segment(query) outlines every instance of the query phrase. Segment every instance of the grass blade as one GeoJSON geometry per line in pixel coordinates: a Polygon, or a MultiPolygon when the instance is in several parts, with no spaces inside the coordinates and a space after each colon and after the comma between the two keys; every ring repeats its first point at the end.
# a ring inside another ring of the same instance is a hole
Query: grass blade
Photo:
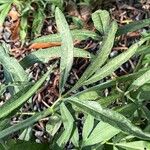
{"type": "Polygon", "coordinates": [[[22,44],[22,46],[25,41],[27,34],[28,23],[27,20],[27,14],[23,14],[25,15],[21,16],[20,29],[20,33],[19,31],[20,37],[22,44]]]}
{"type": "Polygon", "coordinates": [[[57,6],[55,13],[56,25],[57,23],[58,31],[60,32],[62,45],[61,48],[62,48],[62,52],[60,66],[60,78],[59,89],[61,93],[63,89],[63,88],[68,77],[73,63],[73,49],[74,49],[72,36],[70,32],[70,30],[64,15],[63,14],[59,8],[57,6]]]}

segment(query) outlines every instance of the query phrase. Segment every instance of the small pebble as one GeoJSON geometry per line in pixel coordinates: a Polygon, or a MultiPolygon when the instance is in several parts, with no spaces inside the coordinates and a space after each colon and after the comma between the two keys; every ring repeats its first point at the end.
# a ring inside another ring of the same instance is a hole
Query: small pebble
{"type": "Polygon", "coordinates": [[[5,96],[6,100],[10,99],[11,98],[11,94],[9,93],[5,93],[5,96]]]}
{"type": "Polygon", "coordinates": [[[42,137],[44,133],[42,132],[44,131],[36,131],[35,134],[36,137],[42,137]]]}
{"type": "Polygon", "coordinates": [[[110,54],[111,59],[112,58],[118,55],[118,52],[116,51],[112,51],[110,54]]]}

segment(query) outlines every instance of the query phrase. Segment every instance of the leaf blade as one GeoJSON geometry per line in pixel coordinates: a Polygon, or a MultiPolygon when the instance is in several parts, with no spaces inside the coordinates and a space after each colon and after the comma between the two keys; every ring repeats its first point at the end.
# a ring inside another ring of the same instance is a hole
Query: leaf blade
{"type": "Polygon", "coordinates": [[[3,105],[1,106],[0,113],[0,119],[1,119],[7,116],[11,113],[16,109],[19,107],[31,97],[38,89],[44,82],[48,76],[49,74],[52,70],[52,67],[44,76],[31,87],[31,85],[29,85],[20,91],[13,97],[3,105]]]}
{"type": "Polygon", "coordinates": [[[135,31],[147,26],[150,24],[150,19],[145,19],[140,21],[136,21],[132,23],[131,23],[119,28],[119,30],[117,32],[117,36],[119,36],[123,34],[127,34],[126,33],[135,31]]]}
{"type": "MultiPolygon", "coordinates": [[[[100,36],[95,33],[94,32],[83,29],[84,30],[80,30],[74,29],[76,30],[70,30],[73,40],[85,40],[90,37],[96,40],[100,39],[100,36]]],[[[61,38],[60,34],[52,34],[44,36],[34,39],[31,43],[40,43],[55,42],[60,42],[61,40],[61,38]]]]}
{"type": "Polygon", "coordinates": [[[68,76],[69,76],[69,73],[72,67],[73,61],[73,50],[74,48],[72,36],[70,32],[70,30],[64,15],[63,14],[59,8],[57,6],[55,13],[56,25],[57,23],[58,31],[60,32],[62,43],[62,52],[60,64],[60,71],[61,77],[60,75],[59,89],[61,93],[62,91],[64,86],[68,76]]]}
{"type": "MultiPolygon", "coordinates": [[[[41,62],[46,63],[50,60],[56,58],[60,58],[61,56],[61,47],[52,47],[54,48],[42,49],[41,49],[37,51],[35,51],[25,57],[19,62],[24,69],[28,68],[29,67],[35,63],[39,63],[41,62]]],[[[82,49],[76,48],[74,48],[74,57],[88,58],[92,58],[93,56],[93,55],[86,51],[82,49]]]]}
{"type": "Polygon", "coordinates": [[[73,104],[75,105],[83,111],[95,117],[95,119],[99,120],[103,120],[101,121],[108,123],[118,129],[122,130],[122,132],[125,132],[134,135],[136,137],[143,139],[149,140],[150,138],[150,134],[146,133],[145,133],[141,130],[132,124],[127,118],[120,114],[114,111],[107,109],[103,109],[98,103],[91,101],[81,101],[76,98],[71,98],[73,99],[68,99],[68,102],[73,104]]]}
{"type": "Polygon", "coordinates": [[[135,54],[139,46],[140,46],[147,40],[145,39],[142,40],[134,44],[125,52],[119,55],[111,60],[104,66],[98,71],[97,72],[96,74],[82,84],[86,85],[91,84],[102,79],[110,74],[117,69],[130,58],[135,54]]]}

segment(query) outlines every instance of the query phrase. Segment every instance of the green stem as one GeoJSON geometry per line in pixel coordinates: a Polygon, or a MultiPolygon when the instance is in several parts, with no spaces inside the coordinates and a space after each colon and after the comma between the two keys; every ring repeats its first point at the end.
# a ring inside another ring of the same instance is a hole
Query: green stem
{"type": "Polygon", "coordinates": [[[20,123],[17,124],[7,128],[1,131],[0,132],[0,139],[1,139],[15,132],[25,128],[32,125],[33,124],[43,118],[47,116],[52,115],[55,111],[55,109],[60,105],[56,105],[60,102],[61,99],[57,99],[57,101],[55,101],[53,105],[45,110],[41,112],[37,113],[31,117],[25,120],[20,122],[20,123]]]}

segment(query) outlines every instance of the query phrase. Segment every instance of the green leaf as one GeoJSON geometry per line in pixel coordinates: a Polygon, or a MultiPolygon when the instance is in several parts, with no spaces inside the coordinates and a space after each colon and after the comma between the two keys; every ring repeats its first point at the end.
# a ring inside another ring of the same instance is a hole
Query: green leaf
{"type": "MultiPolygon", "coordinates": [[[[103,144],[105,143],[120,132],[121,131],[116,128],[112,126],[107,123],[105,123],[101,121],[97,124],[97,125],[93,130],[89,137],[85,142],[84,145],[86,146],[90,145],[89,146],[91,145],[98,144],[98,143],[102,145],[103,144]]],[[[128,115],[130,118],[131,116],[134,112],[137,109],[133,109],[136,107],[133,105],[136,105],[132,103],[127,105],[126,105],[121,108],[122,109],[117,109],[117,112],[122,113],[120,114],[126,115],[127,113],[125,112],[128,112],[128,115]],[[132,111],[129,110],[131,109],[132,111]]]]}
{"type": "Polygon", "coordinates": [[[21,17],[20,28],[20,37],[22,44],[24,43],[27,35],[27,29],[28,25],[27,18],[27,14],[25,14],[21,17]]]}
{"type": "Polygon", "coordinates": [[[75,147],[79,147],[79,135],[77,126],[75,126],[74,132],[71,138],[71,140],[73,144],[75,147]]]}
{"type": "MultiPolygon", "coordinates": [[[[84,30],[80,30],[74,29],[76,30],[72,30],[70,31],[72,36],[73,40],[85,40],[90,37],[96,40],[100,39],[99,35],[98,35],[95,33],[94,32],[83,29],[84,30]]],[[[51,35],[46,35],[35,39],[30,43],[40,43],[55,42],[59,42],[61,41],[61,37],[60,34],[49,34],[51,35]]]]}
{"type": "MultiPolygon", "coordinates": [[[[0,54],[1,52],[0,58],[0,62],[3,66],[4,67],[4,71],[6,79],[6,83],[9,83],[7,84],[11,83],[24,82],[28,82],[28,76],[24,69],[22,67],[19,63],[15,58],[9,56],[9,54],[5,51],[8,51],[8,49],[5,44],[3,48],[3,46],[0,46],[0,54]]],[[[20,87],[21,89],[21,86],[17,86],[20,87]]],[[[18,91],[18,89],[15,90],[18,91]]]]}
{"type": "Polygon", "coordinates": [[[4,25],[3,24],[8,13],[11,7],[11,4],[13,3],[9,3],[5,4],[2,4],[6,6],[1,10],[0,15],[0,27],[4,25]]]}
{"type": "MultiPolygon", "coordinates": [[[[79,29],[81,29],[84,27],[84,22],[81,18],[73,16],[71,17],[72,19],[73,24],[79,29]]],[[[81,30],[81,31],[82,31],[83,30],[81,30]]]]}
{"type": "Polygon", "coordinates": [[[48,144],[41,144],[30,141],[21,141],[17,140],[19,141],[12,140],[10,141],[9,141],[5,144],[8,146],[8,150],[21,150],[19,149],[26,150],[48,150],[49,148],[48,144]]]}
{"type": "Polygon", "coordinates": [[[94,129],[90,135],[84,143],[84,146],[87,146],[96,144],[100,143],[103,144],[110,139],[120,132],[121,131],[116,128],[108,124],[101,121],[100,121],[94,129]]]}
{"type": "Polygon", "coordinates": [[[35,37],[40,35],[41,33],[41,32],[43,25],[45,17],[45,14],[43,12],[45,11],[43,9],[39,8],[38,9],[34,14],[34,18],[32,26],[32,31],[35,37]]]}
{"type": "Polygon", "coordinates": [[[29,141],[31,137],[32,131],[32,129],[33,128],[29,127],[27,128],[20,134],[19,139],[20,140],[29,141]]]}
{"type": "Polygon", "coordinates": [[[94,117],[90,115],[88,115],[83,126],[82,136],[83,140],[83,142],[86,141],[92,130],[94,126],[94,117]]]}
{"type": "Polygon", "coordinates": [[[73,95],[79,98],[83,96],[83,99],[85,95],[86,98],[87,100],[87,96],[89,99],[89,95],[90,93],[93,97],[93,99],[99,98],[98,97],[97,91],[98,92],[106,88],[114,86],[119,82],[119,83],[123,82],[123,83],[134,80],[135,79],[144,73],[148,70],[150,69],[149,67],[147,68],[145,68],[138,71],[138,72],[127,75],[126,75],[112,79],[113,80],[109,80],[103,83],[98,84],[95,86],[94,86],[82,91],[75,94],[73,95]]]}
{"type": "Polygon", "coordinates": [[[92,14],[92,19],[94,23],[95,28],[102,34],[105,34],[107,31],[109,27],[110,23],[110,16],[108,11],[104,10],[98,10],[92,14]]]}
{"type": "Polygon", "coordinates": [[[80,99],[92,100],[96,100],[97,99],[101,96],[99,94],[96,90],[93,90],[85,92],[78,94],[78,92],[76,96],[80,99]]]}
{"type": "Polygon", "coordinates": [[[150,142],[144,141],[133,141],[135,142],[130,142],[116,143],[115,145],[119,147],[123,148],[127,150],[129,149],[136,150],[149,150],[150,148],[150,142]]]}
{"type": "Polygon", "coordinates": [[[53,114],[53,110],[51,107],[39,113],[34,114],[33,116],[23,121],[19,122],[19,123],[9,127],[5,129],[0,131],[0,139],[1,139],[15,132],[30,126],[34,124],[34,123],[47,116],[51,114],[53,114]]]}
{"type": "Polygon", "coordinates": [[[11,3],[13,0],[1,0],[0,3],[1,4],[11,3]]]}
{"type": "Polygon", "coordinates": [[[4,129],[9,125],[10,125],[10,122],[11,120],[7,118],[6,119],[0,120],[0,131],[4,129]]]}
{"type": "Polygon", "coordinates": [[[74,120],[71,114],[63,102],[60,106],[60,109],[62,120],[65,130],[58,140],[57,141],[58,146],[59,146],[61,147],[66,145],[66,144],[69,140],[71,136],[73,130],[73,126],[74,120]]]}
{"type": "Polygon", "coordinates": [[[125,34],[129,32],[132,32],[138,30],[142,28],[150,25],[150,19],[143,19],[145,20],[135,21],[133,22],[124,26],[120,27],[117,32],[117,36],[119,36],[123,34],[125,34]]]}
{"type": "Polygon", "coordinates": [[[149,83],[142,86],[142,87],[137,90],[138,94],[138,98],[143,101],[149,100],[150,94],[150,84],[149,83]]]}
{"type": "Polygon", "coordinates": [[[24,88],[15,95],[9,100],[0,107],[0,119],[1,119],[7,116],[17,109],[17,108],[21,108],[19,107],[26,102],[39,88],[42,85],[49,75],[49,74],[52,70],[52,67],[45,75],[31,87],[31,84],[30,84],[24,88]]]}
{"type": "Polygon", "coordinates": [[[70,32],[70,30],[64,15],[63,14],[59,8],[57,6],[55,13],[56,25],[57,23],[58,31],[60,32],[62,45],[61,47],[62,49],[61,53],[60,68],[60,76],[59,89],[61,93],[62,91],[64,86],[66,81],[67,81],[67,79],[69,75],[69,73],[72,67],[73,61],[73,50],[74,48],[72,36],[70,32]]]}
{"type": "Polygon", "coordinates": [[[130,87],[129,90],[137,89],[138,88],[142,86],[148,82],[150,81],[150,70],[147,71],[142,75],[134,81],[133,82],[130,87]]]}
{"type": "Polygon", "coordinates": [[[112,22],[112,23],[109,30],[108,29],[108,34],[105,36],[100,49],[98,55],[95,59],[86,70],[83,74],[82,76],[76,84],[71,90],[74,90],[80,87],[84,81],[85,81],[99,69],[105,62],[108,58],[109,54],[110,53],[113,46],[114,41],[116,32],[117,31],[117,27],[118,27],[116,22],[112,22]]]}
{"type": "Polygon", "coordinates": [[[111,74],[112,73],[117,69],[124,63],[134,55],[137,50],[139,46],[140,46],[148,39],[144,39],[140,41],[135,44],[134,44],[125,52],[124,52],[116,57],[110,60],[108,63],[95,73],[95,75],[94,75],[89,79],[82,84],[86,85],[91,84],[98,81],[111,74]]]}
{"type": "Polygon", "coordinates": [[[106,97],[102,98],[98,98],[96,101],[103,107],[104,107],[104,108],[108,106],[114,102],[122,96],[118,94],[113,94],[113,95],[106,97]]]}
{"type": "Polygon", "coordinates": [[[142,106],[142,110],[145,115],[145,116],[149,123],[150,121],[150,111],[146,106],[142,106]]]}
{"type": "Polygon", "coordinates": [[[50,117],[49,120],[49,121],[46,125],[46,131],[52,136],[54,136],[57,132],[59,129],[62,123],[61,119],[59,119],[61,118],[56,115],[54,115],[50,117]]]}
{"type": "MultiPolygon", "coordinates": [[[[88,74],[88,77],[92,75],[94,74],[92,73],[95,73],[105,62],[107,60],[113,46],[115,38],[115,36],[118,26],[116,22],[115,21],[113,22],[112,23],[109,30],[108,29],[108,34],[105,36],[103,41],[101,47],[97,56],[90,66],[89,67],[86,72],[88,72],[89,76],[88,74]]],[[[83,76],[85,77],[84,73],[83,76]]]]}
{"type": "Polygon", "coordinates": [[[142,46],[140,46],[137,51],[136,54],[138,55],[149,54],[150,52],[150,46],[144,45],[142,46]]]}
{"type": "Polygon", "coordinates": [[[87,113],[93,116],[94,116],[94,118],[98,120],[102,120],[104,122],[108,123],[114,127],[121,130],[126,133],[134,135],[136,137],[143,139],[149,140],[150,138],[150,134],[146,133],[145,133],[140,129],[133,125],[130,120],[129,120],[125,117],[119,113],[108,109],[103,109],[97,102],[89,101],[82,101],[76,98],[71,98],[73,99],[68,99],[68,103],[69,102],[73,104],[82,110],[82,111],[87,113]]]}
{"type": "MultiPolygon", "coordinates": [[[[52,47],[54,48],[41,49],[37,51],[35,51],[23,58],[20,62],[21,66],[25,69],[28,68],[35,63],[39,63],[41,62],[46,63],[50,60],[52,59],[61,57],[62,54],[61,53],[62,50],[61,47],[52,47]]],[[[76,48],[74,48],[74,57],[89,58],[93,57],[93,55],[86,51],[82,49],[76,48]]]]}
{"type": "Polygon", "coordinates": [[[0,12],[8,6],[8,5],[9,4],[5,3],[1,5],[0,6],[0,12]]]}
{"type": "Polygon", "coordinates": [[[63,9],[63,6],[64,0],[51,0],[50,2],[61,9],[63,9]]]}

